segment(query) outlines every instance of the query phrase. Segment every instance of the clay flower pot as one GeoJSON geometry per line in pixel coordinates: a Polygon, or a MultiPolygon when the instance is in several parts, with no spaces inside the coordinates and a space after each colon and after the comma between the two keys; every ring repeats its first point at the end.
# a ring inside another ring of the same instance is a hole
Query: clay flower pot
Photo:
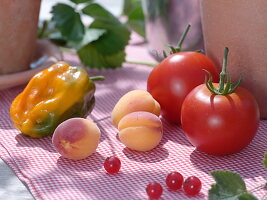
{"type": "Polygon", "coordinates": [[[0,68],[0,74],[8,74],[23,71],[28,69],[33,57],[35,47],[38,24],[39,13],[41,0],[1,0],[0,3],[0,68]]]}
{"type": "Polygon", "coordinates": [[[58,47],[53,44],[47,39],[37,39],[37,35],[39,15],[41,0],[0,0],[0,90],[9,88],[27,83],[33,75],[60,60],[62,60],[62,55],[58,47]]]}
{"type": "Polygon", "coordinates": [[[203,28],[205,49],[208,56],[214,60],[219,68],[221,68],[223,54],[225,46],[229,48],[228,71],[231,75],[232,79],[237,80],[241,72],[243,76],[243,81],[241,85],[249,90],[256,98],[260,108],[261,118],[267,118],[267,50],[267,0],[243,0],[242,3],[237,0],[226,1],[224,0],[201,0],[202,28],[203,28]]]}

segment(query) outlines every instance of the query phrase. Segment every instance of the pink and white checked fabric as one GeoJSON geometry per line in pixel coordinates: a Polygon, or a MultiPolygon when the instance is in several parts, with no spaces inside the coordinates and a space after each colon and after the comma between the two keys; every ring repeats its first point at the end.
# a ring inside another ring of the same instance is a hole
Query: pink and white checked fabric
{"type": "MultiPolygon", "coordinates": [[[[23,136],[13,128],[9,116],[9,108],[11,101],[23,90],[22,86],[0,92],[0,156],[15,172],[19,179],[27,185],[35,198],[39,200],[69,199],[104,200],[116,199],[136,200],[147,199],[145,188],[149,182],[156,181],[162,184],[164,191],[161,199],[169,200],[174,199],[205,199],[210,186],[214,182],[209,173],[215,169],[231,170],[240,174],[245,179],[248,189],[252,188],[266,182],[267,175],[262,163],[263,155],[267,148],[267,121],[261,121],[257,135],[251,144],[241,152],[234,155],[222,157],[211,156],[198,151],[188,142],[179,126],[169,124],[163,120],[164,128],[164,136],[159,146],[148,152],[136,152],[128,149],[117,139],[117,131],[112,125],[110,117],[111,110],[122,95],[133,89],[146,89],[146,80],[151,68],[140,66],[129,65],[117,70],[90,71],[91,75],[104,75],[107,79],[102,82],[97,82],[96,105],[92,113],[88,117],[97,123],[102,132],[101,141],[95,154],[85,159],[78,161],[72,161],[61,157],[54,149],[51,143],[51,137],[40,139],[35,139],[23,136]],[[200,194],[195,197],[187,197],[182,190],[176,191],[169,191],[165,184],[165,178],[168,173],[174,170],[178,171],[185,177],[195,175],[201,179],[203,186],[200,194]],[[102,167],[105,158],[112,155],[116,155],[121,159],[122,165],[121,171],[115,175],[107,174],[102,167]]],[[[134,54],[136,58],[146,55],[146,49],[133,47],[127,50],[129,54],[134,54]]],[[[66,60],[72,63],[77,62],[77,58],[67,54],[66,60]]],[[[260,198],[267,191],[259,190],[253,194],[260,198]]]]}

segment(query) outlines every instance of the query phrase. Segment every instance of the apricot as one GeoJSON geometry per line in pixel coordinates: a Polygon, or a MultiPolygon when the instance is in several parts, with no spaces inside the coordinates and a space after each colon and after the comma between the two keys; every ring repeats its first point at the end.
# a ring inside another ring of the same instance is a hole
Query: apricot
{"type": "Polygon", "coordinates": [[[120,121],[118,125],[119,134],[118,135],[121,142],[130,149],[140,151],[148,151],[156,147],[159,143],[161,139],[163,134],[163,130],[161,121],[159,117],[154,114],[148,112],[144,112],[142,111],[140,112],[133,112],[124,116],[120,121]]]}
{"type": "Polygon", "coordinates": [[[113,110],[111,115],[112,121],[115,127],[117,128],[119,121],[127,114],[134,112],[140,111],[144,111],[152,113],[158,116],[160,115],[160,106],[158,102],[154,99],[150,93],[144,90],[134,90],[127,93],[119,99],[113,110]]]}
{"type": "Polygon", "coordinates": [[[71,118],[61,123],[55,130],[52,139],[52,143],[56,151],[64,157],[74,160],[78,160],[83,159],[89,156],[94,153],[99,143],[101,133],[99,129],[95,123],[90,120],[81,118],[71,118]]]}

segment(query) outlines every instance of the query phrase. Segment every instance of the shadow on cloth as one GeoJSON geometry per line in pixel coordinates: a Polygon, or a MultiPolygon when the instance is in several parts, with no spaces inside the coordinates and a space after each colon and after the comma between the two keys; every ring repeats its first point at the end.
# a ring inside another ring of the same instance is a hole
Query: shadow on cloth
{"type": "Polygon", "coordinates": [[[180,125],[167,122],[165,119],[161,118],[163,126],[163,136],[162,143],[164,144],[169,141],[175,142],[175,143],[187,146],[192,146],[190,142],[189,142],[184,134],[182,129],[180,125]]]}
{"type": "MultiPolygon", "coordinates": [[[[123,167],[118,174],[109,174],[104,171],[104,169],[95,172],[85,171],[81,174],[81,172],[69,171],[64,170],[64,168],[60,169],[60,168],[43,175],[36,177],[36,180],[41,180],[45,181],[50,184],[45,184],[41,187],[43,188],[41,193],[44,200],[47,194],[51,197],[51,195],[62,194],[64,193],[65,196],[71,196],[75,195],[82,199],[129,199],[135,200],[138,199],[147,199],[147,195],[145,189],[148,184],[153,181],[159,182],[163,187],[164,191],[161,199],[165,199],[166,196],[169,199],[185,199],[189,197],[186,194],[180,190],[175,192],[168,191],[165,185],[165,179],[168,172],[163,170],[154,169],[148,170],[143,170],[140,168],[136,167],[132,168],[131,172],[123,172],[123,167]]],[[[205,195],[201,193],[195,197],[190,197],[190,199],[204,199],[205,195]]]]}
{"type": "Polygon", "coordinates": [[[73,160],[60,156],[58,159],[56,164],[57,164],[58,169],[66,170],[71,172],[75,171],[80,172],[87,172],[96,171],[102,168],[104,163],[105,157],[100,154],[101,153],[96,152],[86,158],[81,160],[73,160]]]}
{"type": "Polygon", "coordinates": [[[128,159],[138,162],[147,163],[154,163],[159,162],[168,158],[169,154],[168,150],[162,146],[160,145],[157,146],[157,147],[149,151],[144,152],[140,152],[132,150],[126,147],[123,150],[123,152],[128,159]]]}
{"type": "Polygon", "coordinates": [[[16,146],[19,147],[29,147],[40,148],[44,150],[52,153],[56,153],[56,152],[52,144],[52,138],[53,137],[49,136],[42,138],[32,138],[28,136],[21,134],[19,134],[15,136],[15,139],[17,142],[16,146]]]}

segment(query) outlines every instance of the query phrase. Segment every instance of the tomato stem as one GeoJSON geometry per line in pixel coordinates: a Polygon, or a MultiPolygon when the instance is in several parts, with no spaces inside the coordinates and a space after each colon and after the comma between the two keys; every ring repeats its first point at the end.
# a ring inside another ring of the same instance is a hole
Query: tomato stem
{"type": "Polygon", "coordinates": [[[227,59],[229,51],[229,50],[226,46],[225,48],[224,55],[223,59],[222,70],[220,74],[220,79],[218,88],[215,88],[212,82],[212,78],[211,74],[207,71],[205,70],[209,78],[207,79],[206,77],[206,85],[209,90],[213,93],[219,95],[227,95],[233,93],[235,90],[240,84],[242,80],[242,76],[240,74],[240,77],[238,81],[234,83],[231,83],[231,79],[229,74],[226,72],[227,64],[227,59]]]}
{"type": "Polygon", "coordinates": [[[218,89],[221,94],[224,90],[225,79],[227,75],[226,73],[227,59],[229,50],[226,46],[224,53],[223,63],[222,66],[222,70],[220,74],[219,88],[218,89]]]}
{"type": "Polygon", "coordinates": [[[176,50],[177,49],[178,51],[178,48],[180,52],[182,48],[182,45],[188,33],[191,26],[189,23],[186,27],[186,28],[183,33],[181,37],[178,42],[176,50]]]}
{"type": "MultiPolygon", "coordinates": [[[[174,47],[170,45],[168,46],[170,50],[169,55],[176,53],[181,52],[182,48],[182,45],[188,33],[191,26],[192,25],[188,24],[185,29],[183,33],[178,42],[177,47],[174,47]]],[[[163,50],[163,56],[164,58],[168,57],[168,53],[167,55],[166,51],[163,50]]]]}

